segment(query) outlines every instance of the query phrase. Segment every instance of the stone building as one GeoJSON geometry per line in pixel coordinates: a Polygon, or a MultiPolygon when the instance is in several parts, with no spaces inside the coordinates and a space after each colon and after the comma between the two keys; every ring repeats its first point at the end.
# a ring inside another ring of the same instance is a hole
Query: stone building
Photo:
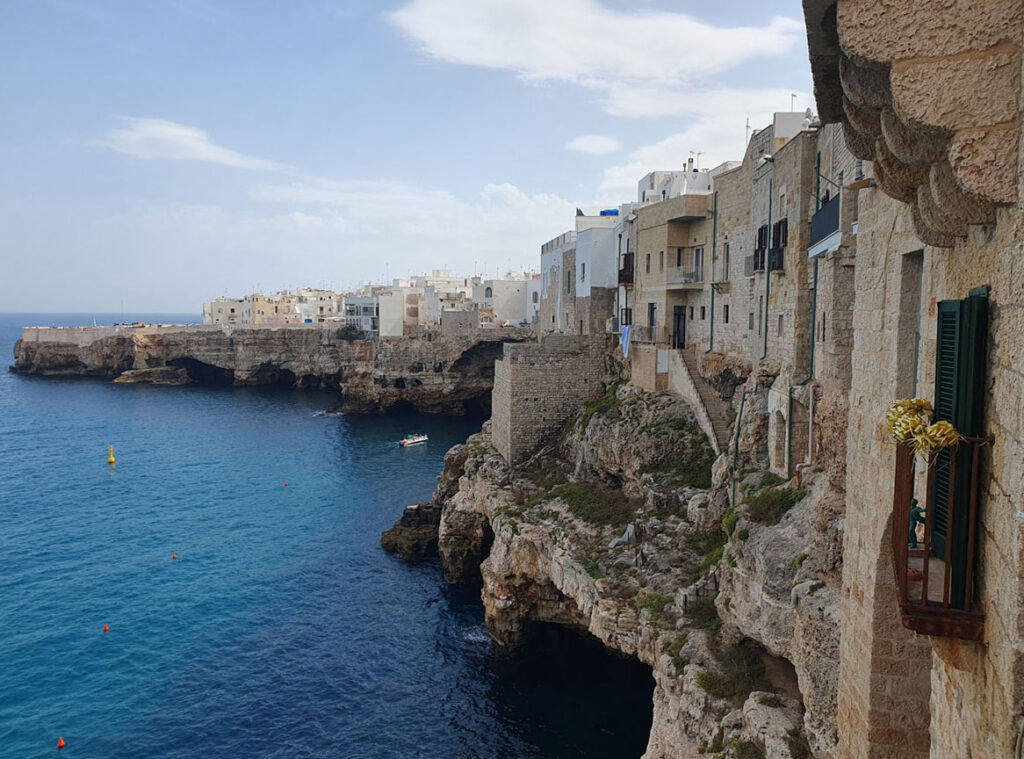
{"type": "Polygon", "coordinates": [[[915,3],[867,3],[854,0],[803,0],[820,120],[842,125],[846,142],[868,179],[840,182],[858,195],[839,198],[839,230],[812,242],[820,283],[842,303],[853,298],[850,322],[815,323],[824,336],[820,360],[822,382],[850,382],[845,444],[846,512],[844,533],[838,715],[839,757],[947,757],[998,758],[1019,756],[1024,723],[1024,502],[1024,368],[1024,257],[1020,200],[1021,45],[1024,34],[1024,3],[983,0],[966,5],[931,0],[915,3]],[[934,400],[936,414],[973,439],[936,458],[934,470],[889,439],[884,416],[892,400],[912,395],[934,400]],[[908,547],[907,524],[911,496],[925,506],[923,548],[908,547]],[[854,259],[822,241],[849,238],[855,227],[858,240],[854,259]],[[853,347],[848,362],[829,340],[845,341],[849,332],[853,347]]]}
{"type": "Polygon", "coordinates": [[[632,302],[629,365],[634,383],[648,390],[680,389],[697,407],[699,416],[715,417],[720,450],[728,447],[724,432],[729,417],[743,410],[734,403],[736,386],[757,372],[747,394],[757,392],[749,412],[766,418],[767,445],[757,459],[779,475],[791,476],[801,465],[812,463],[813,441],[834,449],[835,429],[820,429],[820,422],[832,420],[836,409],[845,409],[851,347],[852,259],[856,239],[855,192],[843,188],[863,168],[846,149],[838,126],[819,127],[810,114],[778,113],[767,127],[753,133],[742,161],[727,163],[701,175],[709,177],[711,190],[642,204],[635,210],[635,255],[621,257],[631,267],[620,290],[620,302],[632,302]],[[701,380],[706,376],[722,392],[714,394],[701,380]],[[820,403],[821,414],[813,414],[814,403],[820,403]],[[815,368],[816,353],[824,363],[815,368]]]}
{"type": "Polygon", "coordinates": [[[553,332],[572,335],[605,333],[608,321],[615,314],[617,281],[616,267],[617,255],[617,232],[621,211],[628,209],[629,204],[621,209],[608,209],[589,216],[578,210],[574,228],[543,244],[541,250],[541,280],[539,294],[538,330],[542,333],[553,332]]]}

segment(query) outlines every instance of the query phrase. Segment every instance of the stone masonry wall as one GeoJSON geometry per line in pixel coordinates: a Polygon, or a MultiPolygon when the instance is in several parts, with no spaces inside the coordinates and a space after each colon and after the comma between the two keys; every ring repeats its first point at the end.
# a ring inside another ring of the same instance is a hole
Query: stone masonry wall
{"type": "Polygon", "coordinates": [[[604,336],[581,336],[547,335],[536,345],[505,345],[503,357],[495,363],[494,389],[492,395],[492,443],[508,464],[514,466],[522,463],[539,448],[577,411],[583,401],[598,394],[602,387],[606,341],[604,336]]]}

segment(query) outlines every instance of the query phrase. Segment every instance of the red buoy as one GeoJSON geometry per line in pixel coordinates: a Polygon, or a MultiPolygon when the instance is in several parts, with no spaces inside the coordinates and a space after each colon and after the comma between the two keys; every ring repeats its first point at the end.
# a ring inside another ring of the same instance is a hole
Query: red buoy
{"type": "Polygon", "coordinates": [[[109,625],[107,625],[105,624],[103,628],[103,632],[106,633],[109,631],[109,625]]]}
{"type": "Polygon", "coordinates": [[[172,553],[172,560],[176,560],[177,558],[177,557],[176,553],[172,553]]]}
{"type": "Polygon", "coordinates": [[[58,741],[57,746],[59,750],[64,748],[65,744],[63,737],[59,737],[58,741]]]}
{"type": "Polygon", "coordinates": [[[286,480],[284,483],[284,486],[288,487],[288,483],[286,480]]]}

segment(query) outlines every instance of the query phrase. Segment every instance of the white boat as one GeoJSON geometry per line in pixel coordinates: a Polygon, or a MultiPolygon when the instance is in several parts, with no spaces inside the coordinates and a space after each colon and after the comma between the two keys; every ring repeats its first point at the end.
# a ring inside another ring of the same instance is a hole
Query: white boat
{"type": "Polygon", "coordinates": [[[399,441],[398,445],[402,447],[407,447],[409,446],[427,442],[428,438],[427,434],[408,434],[405,438],[399,441]]]}

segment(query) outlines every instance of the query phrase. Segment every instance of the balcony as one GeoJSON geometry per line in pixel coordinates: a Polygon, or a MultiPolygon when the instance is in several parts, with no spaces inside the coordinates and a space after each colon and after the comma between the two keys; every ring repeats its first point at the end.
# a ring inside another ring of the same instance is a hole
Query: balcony
{"type": "Polygon", "coordinates": [[[691,287],[698,288],[702,286],[704,279],[704,275],[703,264],[695,266],[686,266],[670,267],[666,269],[666,286],[670,288],[686,288],[691,287]]]}
{"type": "Polygon", "coordinates": [[[968,438],[954,449],[944,449],[929,459],[923,511],[914,497],[916,459],[910,444],[898,445],[896,454],[892,533],[892,556],[903,627],[925,635],[981,641],[984,630],[984,617],[974,599],[976,548],[979,529],[979,474],[982,449],[993,442],[992,438],[968,438]]]}
{"type": "Polygon", "coordinates": [[[667,334],[665,328],[661,326],[632,326],[631,331],[630,341],[636,343],[655,344],[667,342],[667,334]]]}
{"type": "Polygon", "coordinates": [[[623,255],[621,261],[621,265],[618,271],[618,284],[622,285],[634,283],[634,260],[635,254],[631,252],[623,255]]]}
{"type": "Polygon", "coordinates": [[[841,239],[840,228],[840,217],[841,193],[837,194],[821,206],[811,219],[811,224],[809,257],[815,257],[831,250],[838,249],[841,239]]]}

